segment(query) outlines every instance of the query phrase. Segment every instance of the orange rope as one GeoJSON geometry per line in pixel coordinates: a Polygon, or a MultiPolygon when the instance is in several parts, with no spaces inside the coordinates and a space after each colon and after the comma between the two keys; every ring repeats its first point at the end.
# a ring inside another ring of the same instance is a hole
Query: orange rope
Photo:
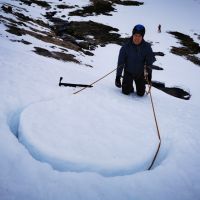
{"type": "MultiPolygon", "coordinates": [[[[151,83],[149,82],[147,73],[145,73],[145,79],[147,82],[149,87],[147,93],[146,91],[147,95],[150,94],[150,98],[153,112],[155,122],[157,131],[157,135],[159,140],[159,142],[156,152],[150,165],[148,169],[148,170],[152,170],[151,169],[154,164],[160,149],[161,145],[161,138],[159,129],[157,120],[156,116],[155,109],[152,96],[151,91],[151,83]]],[[[146,71],[146,68],[145,69],[146,71]]]]}
{"type": "MultiPolygon", "coordinates": [[[[89,86],[93,86],[94,84],[98,82],[112,73],[117,70],[118,67],[116,68],[102,77],[97,80],[89,85],[89,86]]],[[[86,89],[88,87],[85,87],[73,93],[74,94],[76,94],[86,89]]]]}
{"type": "MultiPolygon", "coordinates": [[[[151,169],[154,164],[160,149],[161,145],[161,138],[160,134],[157,120],[155,110],[152,96],[151,91],[151,83],[149,82],[147,73],[145,73],[145,78],[147,82],[149,87],[147,93],[146,91],[147,95],[150,94],[150,98],[153,111],[154,118],[156,126],[158,138],[159,139],[159,143],[157,149],[157,150],[149,167],[148,170],[152,170],[151,169]]],[[[94,84],[98,82],[112,73],[117,70],[118,67],[116,68],[102,77],[90,84],[89,86],[93,86],[94,84]]],[[[76,94],[86,89],[88,87],[85,87],[73,93],[74,94],[76,94]]],[[[145,69],[146,71],[146,66],[145,69]]]]}

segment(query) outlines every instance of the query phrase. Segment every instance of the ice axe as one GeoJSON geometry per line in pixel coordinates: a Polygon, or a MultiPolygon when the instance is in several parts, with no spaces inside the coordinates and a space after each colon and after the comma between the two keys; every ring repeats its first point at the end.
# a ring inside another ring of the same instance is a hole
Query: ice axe
{"type": "Polygon", "coordinates": [[[62,87],[60,86],[71,87],[85,87],[83,88],[87,87],[91,87],[89,88],[94,87],[92,85],[80,84],[67,83],[63,83],[61,82],[63,78],[64,77],[60,77],[59,86],[62,87]]]}

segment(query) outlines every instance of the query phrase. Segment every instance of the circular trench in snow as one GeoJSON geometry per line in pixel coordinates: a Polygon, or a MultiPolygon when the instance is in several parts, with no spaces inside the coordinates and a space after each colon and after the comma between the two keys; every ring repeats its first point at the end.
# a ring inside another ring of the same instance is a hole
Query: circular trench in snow
{"type": "Polygon", "coordinates": [[[42,162],[49,163],[55,169],[61,171],[88,172],[95,172],[105,176],[118,176],[131,174],[148,169],[156,150],[158,142],[155,132],[154,125],[148,99],[147,98],[142,100],[129,98],[121,96],[116,99],[111,99],[105,95],[103,100],[94,96],[88,94],[86,95],[73,96],[62,99],[56,99],[52,101],[40,102],[29,106],[22,112],[19,120],[18,137],[20,142],[25,145],[33,157],[42,162]],[[141,106],[144,107],[141,112],[141,106]]]}

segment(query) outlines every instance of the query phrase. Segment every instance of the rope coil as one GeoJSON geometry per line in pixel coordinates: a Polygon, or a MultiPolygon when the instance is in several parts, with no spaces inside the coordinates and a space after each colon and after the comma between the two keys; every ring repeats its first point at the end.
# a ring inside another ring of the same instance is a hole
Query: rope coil
{"type": "Polygon", "coordinates": [[[148,85],[148,91],[146,92],[148,96],[148,94],[150,94],[150,98],[153,112],[154,119],[156,127],[157,133],[157,134],[159,141],[157,149],[152,161],[148,169],[148,170],[152,170],[150,169],[152,168],[154,164],[160,149],[161,145],[161,138],[159,129],[157,120],[155,111],[155,107],[154,105],[152,96],[151,91],[151,86],[152,86],[149,80],[148,79],[148,74],[146,70],[146,65],[145,67],[144,71],[145,69],[144,75],[145,73],[145,79],[148,85]]]}
{"type": "MultiPolygon", "coordinates": [[[[151,86],[152,86],[149,80],[148,79],[148,74],[146,70],[146,65],[145,67],[144,76],[146,81],[148,85],[148,91],[146,93],[147,95],[150,94],[150,98],[152,107],[153,113],[154,118],[157,131],[157,134],[159,141],[157,149],[152,161],[148,169],[148,170],[152,170],[151,169],[153,166],[158,155],[161,145],[161,138],[159,129],[157,120],[156,116],[155,109],[152,96],[151,91],[151,86]]],[[[115,71],[120,67],[122,66],[118,66],[118,67],[114,69],[102,77],[90,84],[89,86],[93,86],[93,85],[106,77],[115,71]]],[[[73,94],[77,94],[86,89],[88,87],[85,87],[81,89],[73,93],[73,94]]]]}

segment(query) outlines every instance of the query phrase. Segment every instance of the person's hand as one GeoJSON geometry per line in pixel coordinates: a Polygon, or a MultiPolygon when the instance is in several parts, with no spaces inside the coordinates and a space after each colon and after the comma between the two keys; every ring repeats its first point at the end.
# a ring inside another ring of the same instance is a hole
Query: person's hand
{"type": "Polygon", "coordinates": [[[150,84],[152,77],[152,70],[148,68],[148,70],[147,68],[144,72],[144,76],[147,84],[149,82],[150,84]]]}
{"type": "Polygon", "coordinates": [[[147,78],[148,76],[148,81],[151,82],[152,78],[152,70],[150,70],[148,71],[148,75],[147,78]]]}
{"type": "Polygon", "coordinates": [[[115,80],[115,83],[116,87],[121,88],[121,77],[119,76],[117,76],[115,80]]]}

